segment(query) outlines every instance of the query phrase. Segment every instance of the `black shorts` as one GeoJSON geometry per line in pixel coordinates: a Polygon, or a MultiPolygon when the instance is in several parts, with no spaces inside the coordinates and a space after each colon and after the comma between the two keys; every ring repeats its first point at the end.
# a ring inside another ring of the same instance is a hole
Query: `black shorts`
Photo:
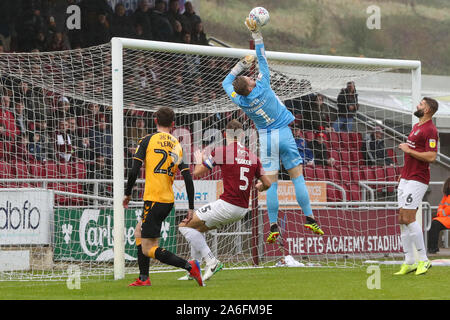
{"type": "Polygon", "coordinates": [[[142,216],[141,214],[142,221],[141,234],[141,238],[159,238],[160,236],[162,223],[170,213],[175,203],[164,203],[148,201],[144,201],[144,208],[142,216]]]}

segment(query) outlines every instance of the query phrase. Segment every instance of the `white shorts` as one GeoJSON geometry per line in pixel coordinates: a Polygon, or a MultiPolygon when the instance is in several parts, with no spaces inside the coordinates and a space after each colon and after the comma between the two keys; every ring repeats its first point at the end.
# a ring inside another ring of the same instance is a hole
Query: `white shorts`
{"type": "Polygon", "coordinates": [[[214,227],[218,228],[223,225],[229,224],[238,220],[242,219],[245,215],[249,209],[233,205],[220,199],[217,200],[202,207],[196,210],[196,213],[199,219],[205,222],[205,224],[209,229],[214,227]]]}
{"type": "Polygon", "coordinates": [[[399,208],[408,209],[416,209],[420,206],[424,196],[428,188],[428,185],[414,180],[409,180],[401,179],[398,186],[398,204],[399,208]]]}

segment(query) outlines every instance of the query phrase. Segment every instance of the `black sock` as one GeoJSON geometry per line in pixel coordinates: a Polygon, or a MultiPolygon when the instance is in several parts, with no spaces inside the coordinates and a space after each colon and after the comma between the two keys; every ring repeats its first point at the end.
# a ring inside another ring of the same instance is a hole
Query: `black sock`
{"type": "Polygon", "coordinates": [[[142,251],[142,245],[138,245],[137,248],[137,255],[139,270],[140,273],[139,278],[142,282],[147,280],[149,276],[149,272],[150,258],[144,255],[142,251]]]}
{"type": "Polygon", "coordinates": [[[316,223],[316,220],[314,218],[307,216],[306,217],[306,221],[309,225],[310,224],[316,223]]]}
{"type": "Polygon", "coordinates": [[[278,232],[278,227],[277,223],[273,223],[270,227],[270,232],[278,232]]]}
{"type": "Polygon", "coordinates": [[[181,258],[167,250],[163,248],[159,247],[158,247],[155,252],[155,258],[163,263],[190,271],[191,270],[191,266],[188,261],[181,258]]]}

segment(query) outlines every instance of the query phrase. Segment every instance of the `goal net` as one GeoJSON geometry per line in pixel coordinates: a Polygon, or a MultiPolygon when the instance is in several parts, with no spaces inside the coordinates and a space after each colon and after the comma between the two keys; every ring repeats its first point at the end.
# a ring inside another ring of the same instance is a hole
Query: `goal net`
{"type": "MultiPolygon", "coordinates": [[[[123,191],[138,139],[155,131],[153,112],[161,106],[170,106],[176,111],[176,125],[173,133],[183,145],[184,160],[194,166],[194,150],[223,145],[223,129],[232,118],[244,123],[246,145],[252,150],[258,151],[257,133],[251,121],[224,93],[221,82],[239,59],[254,51],[114,38],[112,43],[85,49],[44,53],[0,54],[0,94],[1,98],[0,143],[0,280],[43,280],[66,279],[75,265],[81,276],[110,276],[114,273],[116,279],[137,270],[134,229],[142,211],[143,172],[133,192],[133,201],[129,209],[122,208],[123,191]]],[[[285,170],[281,170],[278,190],[280,202],[279,221],[283,242],[276,244],[264,243],[269,231],[265,195],[253,191],[249,210],[243,220],[208,233],[206,238],[212,250],[227,268],[240,267],[286,265],[292,260],[283,258],[290,255],[299,265],[353,266],[375,255],[391,257],[402,251],[395,211],[395,184],[403,161],[394,148],[411,126],[411,109],[420,97],[420,62],[410,61],[319,56],[267,51],[273,89],[297,119],[291,125],[304,161],[304,172],[315,216],[326,234],[320,238],[303,229],[304,216],[295,199],[293,187],[285,170]],[[357,110],[348,109],[353,103],[357,110]],[[356,91],[354,96],[351,81],[356,91]]],[[[175,208],[161,228],[161,246],[185,258],[191,255],[189,246],[177,230],[177,225],[186,215],[187,199],[182,178],[178,174],[174,184],[175,208]]],[[[195,181],[195,208],[217,199],[223,190],[220,168],[215,168],[207,177],[195,181]]],[[[152,260],[151,271],[171,269],[152,260]]],[[[258,76],[258,68],[256,64],[247,75],[258,76]]]]}

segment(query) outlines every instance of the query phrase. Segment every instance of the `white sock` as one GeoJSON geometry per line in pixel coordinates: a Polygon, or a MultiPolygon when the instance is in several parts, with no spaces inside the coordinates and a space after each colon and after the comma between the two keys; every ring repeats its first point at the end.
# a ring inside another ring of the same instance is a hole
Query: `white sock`
{"type": "Polygon", "coordinates": [[[403,224],[400,225],[401,233],[401,238],[403,249],[405,255],[405,259],[404,263],[407,264],[414,264],[415,262],[414,254],[413,249],[413,242],[409,232],[409,230],[407,226],[403,224]]]}
{"type": "Polygon", "coordinates": [[[195,229],[187,227],[180,227],[179,230],[190,244],[195,251],[199,253],[201,257],[205,259],[206,263],[209,264],[216,260],[209,247],[206,242],[204,234],[200,232],[195,229]]]}
{"type": "Polygon", "coordinates": [[[201,252],[196,250],[195,249],[192,245],[191,248],[191,258],[198,261],[201,265],[202,259],[201,252]]]}
{"type": "Polygon", "coordinates": [[[407,225],[407,226],[411,240],[411,241],[415,246],[419,256],[419,260],[422,261],[428,261],[428,258],[426,254],[424,239],[421,227],[417,221],[415,221],[411,223],[407,225]]]}

